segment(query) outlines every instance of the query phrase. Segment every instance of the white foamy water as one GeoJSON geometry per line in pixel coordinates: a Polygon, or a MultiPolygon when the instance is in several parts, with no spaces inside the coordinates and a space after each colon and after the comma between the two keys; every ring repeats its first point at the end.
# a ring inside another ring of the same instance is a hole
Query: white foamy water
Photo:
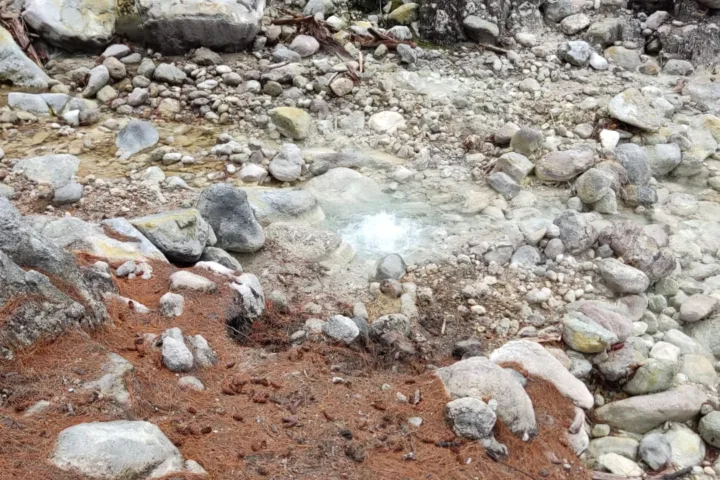
{"type": "Polygon", "coordinates": [[[415,220],[405,217],[399,217],[392,213],[382,211],[375,214],[364,216],[339,230],[339,234],[345,241],[354,247],[357,252],[368,254],[382,254],[395,253],[402,254],[417,249],[420,245],[424,236],[423,231],[423,226],[415,220]]]}

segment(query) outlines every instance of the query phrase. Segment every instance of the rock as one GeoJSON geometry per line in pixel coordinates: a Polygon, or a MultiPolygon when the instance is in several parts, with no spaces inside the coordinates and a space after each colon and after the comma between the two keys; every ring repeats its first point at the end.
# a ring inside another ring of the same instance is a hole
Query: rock
{"type": "Polygon", "coordinates": [[[457,342],[453,345],[452,356],[457,359],[463,359],[483,355],[483,349],[482,342],[472,337],[471,339],[463,340],[457,342]]]}
{"type": "MultiPolygon", "coordinates": [[[[305,6],[303,10],[303,16],[313,16],[318,13],[322,13],[324,17],[326,17],[333,13],[335,9],[334,3],[330,0],[309,0],[305,6]]],[[[341,30],[341,28],[337,28],[336,30],[341,30]]]]}
{"type": "Polygon", "coordinates": [[[660,392],[667,390],[672,387],[677,369],[677,363],[661,360],[649,359],[647,363],[639,368],[631,380],[624,386],[623,390],[632,395],[637,395],[660,392]]]}
{"type": "Polygon", "coordinates": [[[586,37],[589,43],[593,45],[599,45],[604,48],[611,45],[616,41],[621,39],[623,32],[623,25],[620,18],[606,18],[606,19],[594,22],[589,28],[586,33],[586,37]]]}
{"type": "Polygon", "coordinates": [[[301,150],[294,144],[283,144],[279,152],[270,163],[268,168],[273,177],[280,181],[287,182],[295,181],[300,177],[304,163],[301,150]]]}
{"type": "Polygon", "coordinates": [[[96,95],[97,100],[104,103],[108,103],[117,98],[118,94],[116,90],[107,84],[106,86],[100,89],[96,95]]]}
{"type": "Polygon", "coordinates": [[[619,66],[628,71],[635,71],[643,63],[637,50],[633,50],[620,46],[615,46],[605,49],[604,56],[609,62],[619,66]]]}
{"type": "Polygon", "coordinates": [[[335,95],[339,97],[343,97],[351,93],[354,87],[353,81],[348,78],[344,77],[339,77],[332,81],[329,86],[332,91],[335,95]]]}
{"type": "Polygon", "coordinates": [[[30,88],[46,90],[50,79],[44,71],[40,67],[27,57],[23,51],[15,42],[11,34],[4,28],[0,25],[0,82],[12,84],[15,88],[30,88]]]}
{"type": "Polygon", "coordinates": [[[537,343],[525,340],[517,340],[509,342],[492,352],[489,359],[498,365],[509,364],[516,364],[523,368],[531,376],[541,378],[553,384],[561,394],[572,400],[574,404],[584,409],[592,409],[594,402],[593,397],[584,384],[573,376],[564,366],[543,347],[537,343]]]}
{"type": "Polygon", "coordinates": [[[676,262],[674,255],[667,249],[658,247],[657,242],[645,233],[641,226],[627,221],[620,221],[602,231],[599,238],[601,244],[608,244],[617,256],[632,264],[647,275],[650,281],[654,282],[671,274],[675,268],[676,262]]]}
{"type": "MultiPolygon", "coordinates": [[[[260,283],[255,275],[244,273],[235,279],[236,283],[232,283],[230,286],[239,293],[242,300],[242,307],[239,313],[239,319],[251,320],[259,318],[265,313],[265,299],[264,292],[260,283]]],[[[233,328],[237,329],[239,327],[229,322],[228,325],[233,328]]]]}
{"type": "Polygon", "coordinates": [[[105,65],[99,65],[90,70],[90,71],[86,86],[83,92],[83,96],[89,98],[94,97],[103,87],[107,85],[110,80],[110,73],[105,65]]]}
{"type": "Polygon", "coordinates": [[[645,433],[667,421],[683,422],[694,418],[700,410],[701,406],[707,401],[707,396],[696,387],[685,385],[664,392],[648,395],[637,396],[613,402],[597,409],[595,413],[598,420],[613,427],[636,433],[645,433]]]}
{"type": "Polygon", "coordinates": [[[132,51],[130,47],[124,44],[112,44],[106,48],[100,56],[104,58],[109,58],[111,57],[119,59],[126,57],[132,53],[132,51]]]}
{"type": "Polygon", "coordinates": [[[609,453],[600,456],[597,460],[599,465],[613,474],[623,477],[641,477],[644,471],[633,461],[614,453],[609,453]]]}
{"type": "Polygon", "coordinates": [[[151,123],[133,119],[126,126],[121,129],[116,138],[116,146],[122,153],[120,159],[123,160],[130,158],[134,154],[153,146],[159,141],[159,133],[151,123]]]}
{"type": "Polygon", "coordinates": [[[114,2],[109,0],[94,1],[86,0],[73,1],[69,0],[54,1],[50,0],[26,0],[22,18],[49,43],[67,49],[81,49],[90,50],[104,47],[110,42],[114,34],[116,17],[116,6],[114,2]]]}
{"type": "Polygon", "coordinates": [[[164,365],[172,372],[186,372],[192,369],[193,365],[193,358],[192,354],[183,341],[169,336],[163,339],[162,350],[162,360],[164,365]]]}
{"type": "MultiPolygon", "coordinates": [[[[587,451],[588,457],[596,459],[601,456],[610,453],[620,455],[631,460],[636,460],[638,451],[638,441],[632,438],[611,436],[604,435],[604,438],[600,438],[590,441],[587,451]]],[[[610,429],[610,425],[604,425],[603,430],[607,431],[609,435],[610,429]]]]}
{"type": "Polygon", "coordinates": [[[539,251],[534,247],[530,245],[523,245],[514,252],[511,258],[511,263],[515,264],[523,268],[530,268],[542,262],[539,251]]]}
{"type": "Polygon", "coordinates": [[[313,37],[308,35],[297,35],[293,40],[289,47],[289,49],[299,54],[301,58],[312,56],[319,50],[320,46],[319,42],[313,37]]]}
{"type": "Polygon", "coordinates": [[[75,182],[71,182],[55,189],[53,193],[53,204],[59,206],[72,204],[77,202],[83,197],[83,186],[75,182]]]}
{"type": "Polygon", "coordinates": [[[713,411],[702,417],[698,425],[698,431],[703,439],[709,444],[715,447],[720,447],[720,411],[713,411]]]}
{"type": "Polygon", "coordinates": [[[717,383],[718,375],[711,361],[705,355],[691,354],[684,354],[682,361],[682,365],[679,372],[687,377],[688,381],[693,383],[702,384],[709,386],[713,386],[717,383]]]}
{"type": "Polygon", "coordinates": [[[703,462],[706,452],[706,448],[700,436],[687,426],[680,423],[670,423],[668,429],[657,429],[654,433],[662,433],[670,445],[671,453],[671,463],[680,469],[699,465],[703,462]]]}
{"type": "Polygon", "coordinates": [[[628,265],[622,263],[615,259],[608,258],[603,260],[599,263],[599,268],[600,274],[608,286],[613,292],[620,293],[643,293],[649,287],[649,278],[641,271],[628,265]]]}
{"type": "Polygon", "coordinates": [[[80,160],[73,155],[65,154],[51,155],[25,158],[17,162],[13,168],[13,172],[21,172],[28,179],[38,183],[48,183],[56,187],[61,187],[70,183],[73,177],[78,171],[80,160]]]}
{"type": "Polygon", "coordinates": [[[507,199],[512,199],[520,192],[521,188],[519,184],[510,176],[503,172],[494,172],[487,177],[488,184],[495,190],[503,195],[507,199]]]}
{"type": "Polygon", "coordinates": [[[644,186],[649,184],[652,174],[648,160],[644,150],[638,145],[628,143],[617,146],[615,150],[616,157],[625,169],[627,173],[628,180],[631,184],[644,186]]]}
{"type": "Polygon", "coordinates": [[[588,317],[580,313],[575,313],[567,315],[563,318],[563,332],[562,337],[564,342],[574,350],[584,353],[598,353],[604,351],[611,345],[617,343],[618,338],[614,333],[603,327],[588,317]]]}
{"type": "Polygon", "coordinates": [[[205,387],[203,383],[198,378],[191,376],[183,376],[178,380],[178,384],[180,387],[197,391],[204,391],[205,387]]]}
{"type": "Polygon", "coordinates": [[[402,257],[397,254],[388,254],[378,261],[375,267],[375,274],[373,278],[374,281],[380,281],[386,279],[390,279],[399,280],[405,275],[407,267],[402,257]]]}
{"type": "Polygon", "coordinates": [[[118,420],[120,421],[81,423],[67,428],[59,434],[50,460],[59,469],[80,474],[88,478],[116,479],[129,478],[150,478],[162,476],[169,473],[182,471],[184,467],[183,459],[179,451],[157,426],[147,422],[118,420]]]}
{"type": "Polygon", "coordinates": [[[711,296],[700,294],[696,294],[689,297],[680,307],[680,319],[685,322],[696,322],[702,320],[712,314],[715,310],[718,304],[718,299],[711,296]]]}
{"type": "Polygon", "coordinates": [[[200,47],[195,50],[191,56],[191,60],[198,65],[204,66],[219,65],[223,64],[223,60],[220,55],[208,48],[200,47]]]}
{"type": "Polygon", "coordinates": [[[391,12],[387,17],[388,20],[393,23],[398,23],[404,25],[409,25],[417,20],[417,14],[419,6],[417,3],[409,2],[400,5],[391,12]]]}
{"type": "Polygon", "coordinates": [[[309,134],[312,123],[312,119],[308,113],[304,110],[292,107],[279,107],[270,111],[270,115],[273,122],[281,134],[294,139],[305,139],[309,134]]]}
{"type": "Polygon", "coordinates": [[[639,454],[643,461],[654,471],[660,470],[670,463],[672,456],[672,452],[670,444],[665,436],[661,433],[649,433],[643,437],[639,447],[639,454]]]}
{"type": "Polygon", "coordinates": [[[582,67],[587,66],[588,63],[593,52],[592,47],[587,42],[580,40],[575,40],[562,43],[558,47],[557,54],[560,59],[575,66],[582,67]]]}
{"type": "Polygon", "coordinates": [[[384,111],[373,114],[368,121],[367,126],[378,133],[383,133],[392,134],[399,130],[404,130],[406,127],[405,121],[401,113],[390,111],[384,111]]]}
{"type": "Polygon", "coordinates": [[[662,144],[648,145],[643,147],[653,176],[660,177],[668,174],[680,164],[682,157],[680,148],[677,144],[671,143],[669,144],[662,144]]]}
{"type": "Polygon", "coordinates": [[[475,42],[487,44],[494,44],[496,41],[499,34],[499,30],[496,24],[473,15],[468,15],[463,21],[463,27],[465,32],[469,39],[475,42]]]}
{"type": "Polygon", "coordinates": [[[223,249],[214,247],[206,247],[201,258],[201,261],[208,262],[214,262],[219,264],[236,272],[242,272],[242,267],[239,261],[223,249]]]}
{"type": "Polygon", "coordinates": [[[161,82],[166,82],[174,85],[181,84],[186,80],[187,76],[184,72],[174,65],[165,63],[161,63],[153,69],[152,78],[161,82]]]}
{"type": "Polygon", "coordinates": [[[675,75],[682,76],[691,75],[694,71],[694,67],[691,62],[686,60],[676,59],[669,59],[663,68],[663,73],[670,75],[675,75]]]}
{"type": "Polygon", "coordinates": [[[530,157],[541,150],[544,140],[543,132],[526,127],[522,127],[512,137],[509,147],[517,153],[530,157]]]}
{"type": "Polygon", "coordinates": [[[138,218],[132,220],[129,222],[154,244],[169,260],[181,263],[196,263],[200,258],[206,245],[215,243],[215,235],[212,229],[202,217],[199,211],[194,209],[176,210],[138,218]]]}
{"type": "Polygon", "coordinates": [[[584,203],[588,204],[598,202],[610,192],[613,179],[609,173],[592,167],[579,177],[574,185],[578,196],[584,203]]]}
{"type": "Polygon", "coordinates": [[[655,132],[662,126],[662,115],[653,106],[651,102],[652,98],[646,98],[642,92],[634,88],[630,88],[615,96],[608,104],[608,109],[611,116],[619,120],[646,131],[655,132]]]}
{"type": "Polygon", "coordinates": [[[585,29],[589,26],[591,22],[588,16],[581,13],[577,13],[566,17],[561,21],[560,25],[560,29],[564,34],[569,35],[574,35],[585,29]]]}
{"type": "Polygon", "coordinates": [[[358,337],[360,333],[359,329],[353,320],[347,317],[340,315],[333,315],[323,326],[323,332],[328,336],[333,339],[346,344],[350,344],[358,337]]]}
{"type": "Polygon", "coordinates": [[[533,170],[534,165],[528,158],[523,155],[518,153],[511,152],[502,155],[497,161],[493,169],[493,172],[502,172],[506,174],[517,183],[522,182],[525,177],[533,170]]]}
{"type": "Polygon", "coordinates": [[[216,283],[202,276],[198,275],[186,270],[181,270],[172,274],[169,279],[170,281],[170,289],[173,291],[181,291],[185,290],[209,293],[216,291],[217,287],[216,283]]]}
{"type": "Polygon", "coordinates": [[[141,18],[143,31],[146,43],[166,54],[175,55],[183,54],[193,48],[204,47],[214,50],[226,50],[239,51],[251,44],[260,29],[260,23],[266,3],[262,1],[250,1],[243,3],[225,0],[215,0],[211,2],[197,2],[169,3],[163,0],[138,0],[137,7],[141,18]]]}
{"type": "Polygon", "coordinates": [[[577,1],[569,0],[551,0],[544,5],[544,15],[546,19],[552,22],[557,23],[572,15],[578,14],[582,9],[582,3],[577,1]]]}
{"type": "Polygon", "coordinates": [[[36,115],[48,115],[51,113],[46,102],[43,100],[42,96],[38,95],[15,92],[8,93],[7,102],[11,108],[36,115]]]}
{"type": "Polygon", "coordinates": [[[202,191],[197,206],[199,212],[215,233],[218,247],[233,252],[254,252],[262,248],[265,242],[265,236],[262,228],[257,221],[248,201],[246,192],[227,184],[215,184],[202,191]]]}
{"type": "Polygon", "coordinates": [[[505,425],[515,434],[525,439],[533,438],[538,433],[532,403],[521,385],[509,373],[486,358],[482,357],[472,357],[457,362],[447,367],[437,369],[435,373],[443,382],[449,394],[454,398],[472,397],[477,399],[488,398],[497,400],[497,407],[496,414],[505,425]]]}
{"type": "Polygon", "coordinates": [[[246,189],[249,201],[255,213],[257,219],[261,225],[267,225],[276,222],[291,222],[316,223],[322,221],[325,216],[314,195],[303,189],[246,189]]]}
{"type": "Polygon", "coordinates": [[[507,122],[495,133],[494,138],[495,142],[499,145],[503,146],[507,145],[511,142],[512,138],[520,129],[520,127],[514,123],[510,122],[507,122]]]}
{"type": "Polygon", "coordinates": [[[417,63],[418,58],[418,54],[416,49],[407,44],[401,43],[396,47],[396,51],[402,63],[411,65],[417,63]]]}
{"type": "Polygon", "coordinates": [[[248,163],[241,169],[238,173],[239,178],[244,182],[249,183],[260,183],[268,176],[268,171],[262,167],[256,164],[248,163]]]}
{"type": "Polygon", "coordinates": [[[554,151],[547,154],[536,163],[535,168],[535,174],[537,178],[543,181],[556,182],[568,181],[573,179],[594,165],[596,157],[594,152],[589,150],[576,150],[554,151]]]}
{"type": "Polygon", "coordinates": [[[445,417],[447,422],[456,435],[460,437],[472,440],[480,440],[490,437],[497,418],[495,413],[485,402],[476,398],[466,397],[464,398],[459,398],[448,403],[445,408],[445,417]]]}
{"type": "Polygon", "coordinates": [[[195,365],[199,367],[207,368],[216,364],[218,359],[215,351],[213,351],[206,339],[200,335],[195,335],[186,337],[186,340],[189,345],[193,355],[195,365]]]}
{"type": "Polygon", "coordinates": [[[597,239],[598,235],[595,229],[587,220],[585,216],[573,210],[567,210],[554,219],[553,224],[559,227],[560,232],[559,237],[565,246],[566,250],[573,254],[577,254],[589,249],[597,239]]]}
{"type": "Polygon", "coordinates": [[[182,295],[170,292],[169,292],[160,297],[160,310],[165,317],[178,317],[182,315],[185,303],[182,295]]]}

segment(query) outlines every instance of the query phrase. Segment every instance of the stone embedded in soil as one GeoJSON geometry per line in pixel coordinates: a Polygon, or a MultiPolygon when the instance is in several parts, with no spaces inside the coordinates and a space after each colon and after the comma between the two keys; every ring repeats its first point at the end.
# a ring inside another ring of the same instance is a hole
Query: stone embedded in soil
{"type": "Polygon", "coordinates": [[[262,228],[256,219],[253,211],[248,201],[246,192],[229,184],[219,183],[206,188],[201,194],[197,204],[198,211],[211,227],[217,239],[216,246],[232,252],[254,252],[262,248],[265,242],[265,236],[262,228]]]}
{"type": "Polygon", "coordinates": [[[187,290],[208,293],[216,291],[217,287],[216,283],[206,278],[188,271],[183,270],[173,273],[170,277],[170,290],[179,291],[187,290]]]}
{"type": "Polygon", "coordinates": [[[207,245],[212,245],[217,241],[212,229],[196,209],[186,209],[166,212],[133,219],[129,222],[135,227],[157,247],[169,260],[185,263],[194,263],[198,261],[207,245]]]}
{"type": "Polygon", "coordinates": [[[467,397],[454,400],[448,403],[445,408],[445,416],[448,423],[457,436],[473,440],[478,440],[486,438],[492,435],[492,431],[496,421],[496,414],[486,403],[476,398],[467,397]]]}
{"type": "Polygon", "coordinates": [[[352,343],[358,336],[360,332],[357,326],[353,320],[347,317],[340,315],[333,315],[323,326],[323,332],[329,337],[335,340],[348,344],[352,343]]]}

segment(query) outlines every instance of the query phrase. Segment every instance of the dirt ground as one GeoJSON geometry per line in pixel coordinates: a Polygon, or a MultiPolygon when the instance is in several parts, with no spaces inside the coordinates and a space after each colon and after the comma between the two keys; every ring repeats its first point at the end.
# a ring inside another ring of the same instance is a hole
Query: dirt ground
{"type": "MultiPolygon", "coordinates": [[[[395,361],[392,352],[380,355],[359,347],[344,347],[318,339],[299,346],[289,346],[287,338],[305,319],[292,304],[289,313],[270,312],[244,332],[242,343],[230,338],[224,322],[232,295],[220,277],[214,277],[221,289],[215,294],[187,294],[185,314],[172,320],[155,313],[141,314],[121,303],[107,304],[115,324],[94,332],[71,331],[54,342],[41,345],[20,354],[16,361],[0,364],[0,479],[42,479],[66,480],[83,478],[54,468],[49,461],[58,432],[77,423],[123,419],[146,420],[159,426],[187,458],[198,461],[213,479],[486,479],[581,479],[590,477],[563,440],[574,415],[573,405],[548,384],[531,377],[527,388],[535,407],[540,432],[536,440],[526,443],[515,437],[498,421],[495,437],[509,448],[509,458],[496,461],[487,456],[481,444],[457,439],[444,421],[444,407],[449,399],[440,381],[433,376],[420,357],[395,361]],[[180,327],[185,335],[202,334],[219,355],[217,366],[191,371],[207,387],[203,393],[180,388],[177,376],[162,366],[160,352],[142,340],[143,333],[159,334],[169,327],[180,327]],[[132,363],[136,370],[125,378],[132,401],[127,409],[80,386],[98,378],[110,351],[121,355],[132,363]],[[49,400],[53,405],[41,415],[25,416],[24,411],[39,400],[49,400]],[[408,425],[409,417],[422,417],[420,428],[408,425]],[[399,392],[410,400],[398,401],[399,392]]],[[[115,279],[121,294],[154,309],[168,287],[168,277],[175,267],[155,262],[151,281],[115,279]]],[[[169,478],[191,480],[192,476],[175,475],[169,478]]]]}

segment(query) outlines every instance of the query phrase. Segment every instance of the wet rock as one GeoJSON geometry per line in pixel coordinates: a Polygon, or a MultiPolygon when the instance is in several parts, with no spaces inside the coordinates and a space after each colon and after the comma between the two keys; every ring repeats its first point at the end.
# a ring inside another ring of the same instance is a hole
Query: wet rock
{"type": "Polygon", "coordinates": [[[184,470],[184,463],[180,452],[158,427],[148,422],[118,420],[120,421],[84,423],[72,426],[60,432],[50,459],[53,464],[61,470],[74,472],[90,478],[103,478],[119,480],[122,478],[163,476],[167,473],[178,472],[184,470]]]}
{"type": "Polygon", "coordinates": [[[12,36],[7,30],[0,26],[0,81],[9,83],[18,88],[34,88],[44,90],[48,88],[48,82],[50,79],[47,75],[40,67],[27,57],[23,51],[15,42],[12,36]]]}
{"type": "Polygon", "coordinates": [[[520,365],[531,376],[541,378],[553,384],[561,394],[572,400],[575,405],[585,409],[592,408],[594,401],[592,395],[581,381],[577,379],[554,357],[544,348],[537,343],[525,340],[518,340],[509,342],[492,352],[489,359],[499,365],[507,363],[520,365]]]}
{"type": "Polygon", "coordinates": [[[129,222],[154,244],[169,260],[184,263],[196,263],[200,258],[207,244],[215,244],[215,235],[209,225],[201,216],[200,211],[193,209],[177,210],[137,218],[129,222]]]}
{"type": "Polygon", "coordinates": [[[649,279],[643,272],[637,269],[613,259],[604,259],[599,264],[599,268],[600,274],[610,289],[617,293],[642,293],[649,287],[649,279]]]}
{"type": "Polygon", "coordinates": [[[513,433],[526,439],[533,437],[538,433],[532,403],[523,388],[509,373],[486,358],[482,357],[473,357],[457,362],[450,366],[438,369],[435,373],[443,382],[449,394],[455,398],[473,397],[477,399],[488,398],[495,399],[498,405],[496,413],[499,418],[513,433]]]}
{"type": "Polygon", "coordinates": [[[707,401],[707,396],[701,391],[695,387],[687,385],[663,392],[649,395],[637,396],[613,402],[597,409],[595,413],[598,420],[617,428],[636,433],[645,433],[667,421],[683,422],[694,418],[700,410],[701,406],[707,401]]]}
{"type": "Polygon", "coordinates": [[[564,151],[552,151],[536,162],[535,169],[535,174],[537,178],[544,181],[555,182],[570,181],[593,166],[596,157],[593,151],[589,150],[566,150],[564,151]]]}
{"type": "Polygon", "coordinates": [[[445,417],[450,427],[457,436],[473,440],[478,440],[486,438],[492,435],[492,431],[497,418],[495,413],[485,402],[476,398],[466,397],[454,400],[448,403],[445,408],[445,417]]]}
{"type": "Polygon", "coordinates": [[[258,223],[247,199],[247,193],[228,184],[215,184],[202,191],[197,206],[199,212],[215,233],[218,247],[233,252],[253,252],[259,250],[265,244],[265,238],[262,228],[258,223]]]}

